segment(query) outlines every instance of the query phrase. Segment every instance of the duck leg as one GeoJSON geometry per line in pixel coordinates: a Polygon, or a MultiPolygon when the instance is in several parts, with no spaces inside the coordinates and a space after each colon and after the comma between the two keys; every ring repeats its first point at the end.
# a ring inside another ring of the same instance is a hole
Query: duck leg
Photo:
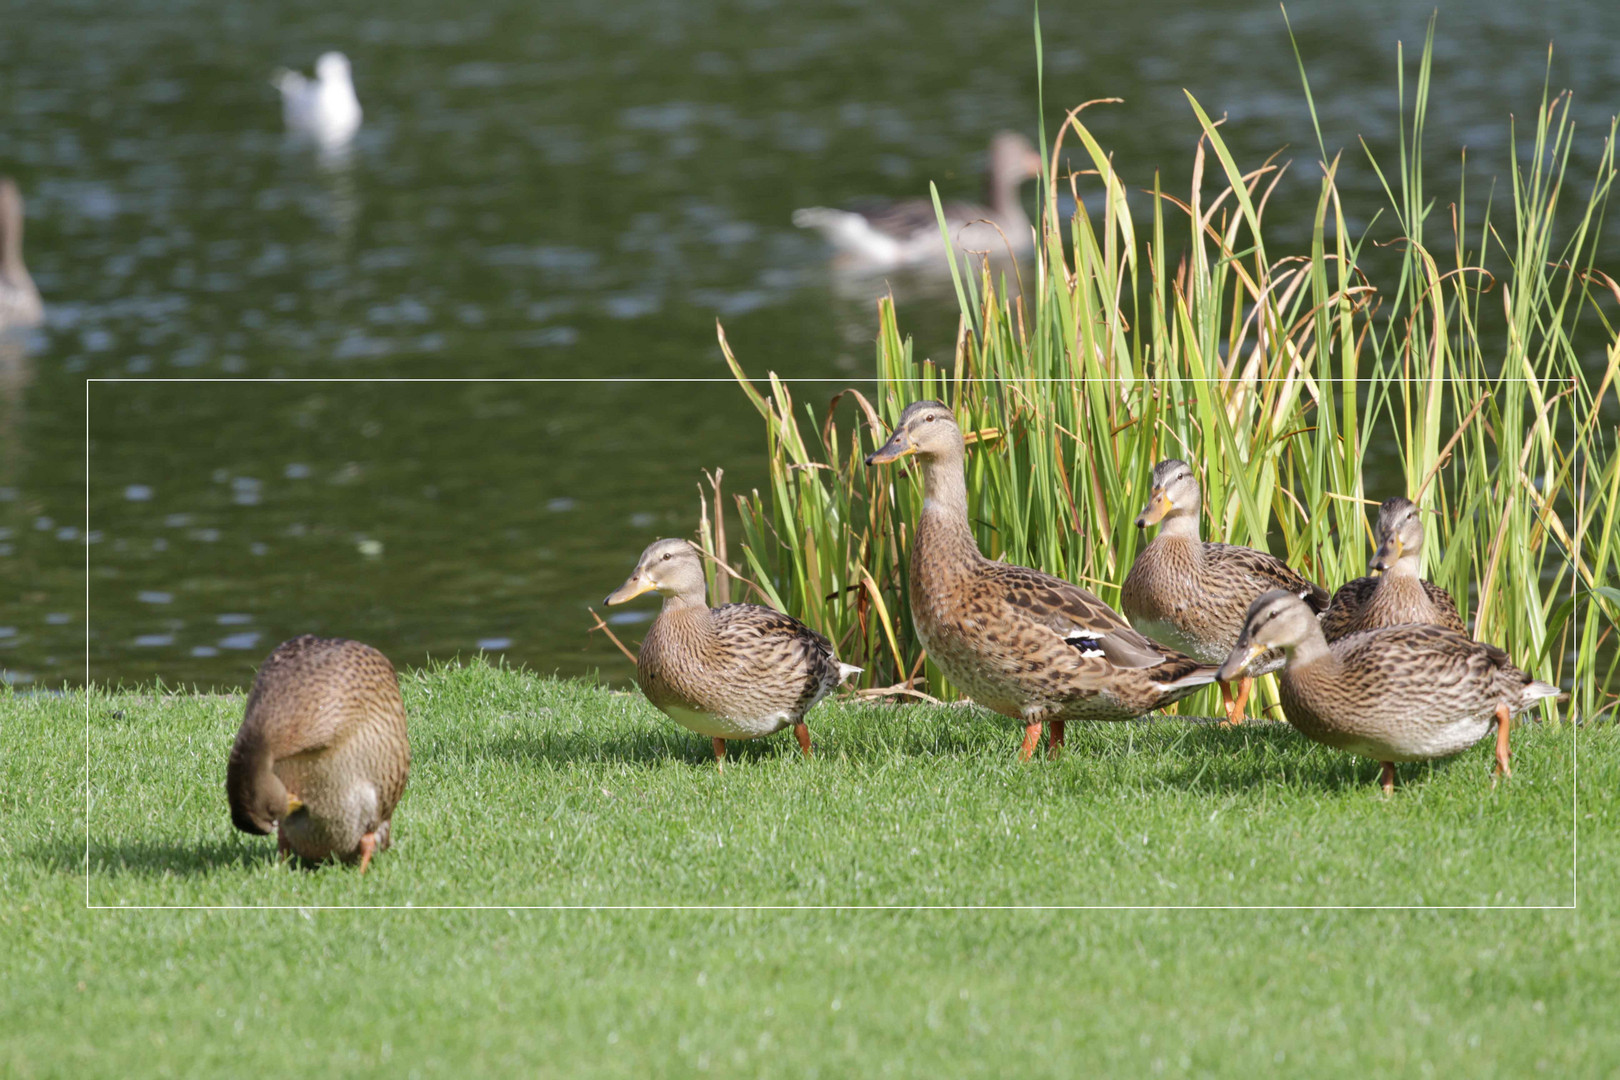
{"type": "Polygon", "coordinates": [[[1056,760],[1061,754],[1065,740],[1065,721],[1061,719],[1054,719],[1049,722],[1050,729],[1048,753],[1049,759],[1056,760]]]}
{"type": "Polygon", "coordinates": [[[1227,717],[1222,726],[1234,726],[1242,723],[1246,715],[1246,704],[1252,690],[1253,677],[1245,675],[1238,683],[1238,690],[1234,695],[1231,682],[1220,683],[1222,698],[1227,710],[1227,717]]]}
{"type": "Polygon", "coordinates": [[[804,757],[809,758],[812,754],[811,736],[807,724],[801,720],[794,725],[794,732],[804,757]]]}
{"type": "Polygon", "coordinates": [[[378,846],[378,834],[374,831],[365,834],[361,837],[359,849],[360,853],[359,873],[364,875],[378,846]]]}
{"type": "Polygon", "coordinates": [[[1509,739],[1509,730],[1511,722],[1511,713],[1504,703],[1497,708],[1496,715],[1498,723],[1497,741],[1492,784],[1496,783],[1497,776],[1504,778],[1511,778],[1509,739]]]}
{"type": "Polygon", "coordinates": [[[1381,763],[1381,770],[1380,785],[1385,795],[1391,794],[1393,790],[1395,777],[1395,766],[1393,761],[1386,761],[1381,763]]]}
{"type": "Polygon", "coordinates": [[[717,765],[717,771],[723,771],[726,753],[725,740],[717,737],[712,739],[713,750],[717,765]]]}
{"type": "Polygon", "coordinates": [[[1039,741],[1042,729],[1042,722],[1037,720],[1025,724],[1025,733],[1020,752],[1020,761],[1026,762],[1030,760],[1039,741]]]}

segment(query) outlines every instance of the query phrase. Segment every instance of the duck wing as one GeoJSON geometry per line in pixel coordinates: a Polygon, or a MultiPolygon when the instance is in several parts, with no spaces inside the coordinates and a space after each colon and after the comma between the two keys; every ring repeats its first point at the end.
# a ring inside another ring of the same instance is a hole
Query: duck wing
{"type": "MultiPolygon", "coordinates": [[[[850,210],[864,218],[873,230],[892,239],[905,241],[922,235],[937,235],[939,226],[932,200],[916,199],[897,200],[863,199],[850,204],[850,210]]],[[[954,228],[968,222],[992,216],[988,209],[974,204],[953,201],[942,204],[948,228],[954,228]]]]}
{"type": "Polygon", "coordinates": [[[1267,552],[1248,547],[1215,542],[1205,542],[1205,557],[1224,570],[1248,577],[1257,590],[1255,596],[1274,589],[1283,589],[1300,596],[1314,612],[1320,613],[1329,607],[1330,595],[1325,588],[1305,578],[1281,560],[1267,552]]]}
{"type": "Polygon", "coordinates": [[[1163,648],[1129,626],[1125,619],[1092,593],[1076,585],[1034,569],[994,561],[984,566],[985,577],[1019,616],[1048,628],[1085,655],[1098,655],[1119,668],[1151,668],[1182,656],[1163,648]]]}

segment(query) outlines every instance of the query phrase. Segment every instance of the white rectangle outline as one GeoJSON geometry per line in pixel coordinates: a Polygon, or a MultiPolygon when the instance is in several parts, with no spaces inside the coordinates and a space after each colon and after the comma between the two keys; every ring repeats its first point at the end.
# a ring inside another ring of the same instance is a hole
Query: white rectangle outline
{"type": "MultiPolygon", "coordinates": [[[[90,385],[97,383],[393,384],[398,383],[737,383],[734,377],[559,377],[424,377],[420,378],[294,377],[243,378],[207,377],[163,378],[141,377],[103,377],[85,379],[85,741],[85,908],[96,911],[208,910],[229,911],[723,911],[913,911],[1539,911],[1578,911],[1578,846],[1579,812],[1578,789],[1579,723],[1571,719],[1572,761],[1571,903],[1567,904],[1204,904],[954,905],[898,904],[760,904],[756,905],[598,904],[252,905],[151,904],[141,905],[92,904],[90,862],[92,797],[90,743],[90,385]]],[[[780,377],[783,384],[804,383],[862,384],[879,382],[875,377],[780,377]]],[[[1029,380],[1060,383],[1121,381],[1103,377],[1029,380]]],[[[1370,377],[1317,379],[1318,383],[1378,382],[1370,377]]],[[[994,379],[968,379],[972,382],[1011,381],[994,379]]],[[[1584,615],[1583,609],[1571,612],[1577,620],[1584,615]]],[[[1572,575],[1572,587],[1578,587],[1578,576],[1572,575]]]]}

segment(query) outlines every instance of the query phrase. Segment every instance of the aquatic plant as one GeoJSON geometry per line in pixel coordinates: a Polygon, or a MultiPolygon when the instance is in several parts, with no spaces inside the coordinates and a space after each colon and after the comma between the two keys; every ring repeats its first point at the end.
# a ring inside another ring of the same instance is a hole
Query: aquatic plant
{"type": "MultiPolygon", "coordinates": [[[[1426,194],[1422,167],[1434,24],[1410,89],[1402,73],[1399,163],[1387,169],[1362,145],[1387,195],[1394,236],[1375,254],[1374,228],[1353,232],[1336,181],[1348,164],[1324,151],[1309,250],[1280,254],[1266,238],[1265,207],[1287,164],[1240,167],[1205,108],[1187,95],[1199,131],[1189,192],[1180,198],[1153,185],[1146,223],[1131,214],[1126,182],[1083,119],[1090,102],[1069,112],[1048,150],[1038,262],[1019,293],[982,263],[951,267],[961,313],[954,357],[944,362],[915,359],[888,299],[879,302],[875,391],[847,388],[819,415],[773,375],[757,386],[719,332],[726,363],[766,424],[769,484],[738,498],[742,576],[767,600],[828,633],[846,661],[865,666],[868,689],[950,697],[953,691],[926,661],[910,625],[906,562],[922,491],[905,470],[868,471],[861,463],[908,402],[928,396],[949,403],[968,432],[970,512],[983,551],[1081,582],[1111,603],[1143,539],[1133,525],[1156,461],[1179,456],[1198,466],[1205,491],[1204,537],[1270,549],[1330,588],[1364,572],[1370,549],[1366,505],[1403,493],[1429,511],[1426,575],[1453,593],[1477,638],[1506,646],[1520,665],[1572,691],[1575,713],[1589,718],[1615,709],[1620,617],[1620,344],[1612,319],[1620,285],[1594,263],[1614,171],[1615,127],[1611,121],[1597,176],[1576,179],[1566,173],[1574,134],[1567,95],[1544,93],[1528,147],[1514,139],[1510,209],[1461,188],[1447,204],[1426,194]],[[1363,471],[1372,453],[1398,459],[1405,491],[1366,490],[1363,471]],[[1066,222],[1056,215],[1058,184],[1068,183],[1076,209],[1066,222]],[[1058,163],[1067,145],[1087,167],[1066,173],[1058,163]]],[[[702,541],[723,560],[727,553],[706,500],[702,541]]]]}

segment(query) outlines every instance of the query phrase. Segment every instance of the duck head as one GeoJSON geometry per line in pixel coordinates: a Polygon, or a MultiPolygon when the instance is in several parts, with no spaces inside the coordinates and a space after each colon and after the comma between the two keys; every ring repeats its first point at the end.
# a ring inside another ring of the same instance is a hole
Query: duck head
{"type": "Polygon", "coordinates": [[[1248,609],[1244,627],[1232,651],[1217,673],[1218,681],[1231,681],[1239,677],[1253,660],[1274,649],[1282,649],[1290,654],[1314,632],[1320,633],[1314,613],[1300,596],[1286,590],[1273,590],[1259,596],[1248,609]]]}
{"type": "Polygon", "coordinates": [[[679,539],[661,539],[655,541],[644,550],[634,571],[621,586],[605,598],[604,603],[609,606],[623,604],[649,591],[655,591],[667,598],[677,596],[701,599],[707,590],[701,555],[690,542],[679,539]]]}
{"type": "Polygon", "coordinates": [[[1394,497],[1381,504],[1374,532],[1379,545],[1368,565],[1369,572],[1387,573],[1399,565],[1416,573],[1419,567],[1424,537],[1419,508],[1406,498],[1394,497]]]}
{"type": "Polygon", "coordinates": [[[926,460],[960,456],[964,453],[964,437],[949,408],[938,401],[922,400],[911,404],[902,413],[892,434],[883,446],[866,458],[867,466],[890,463],[915,454],[926,460]]]}
{"type": "Polygon", "coordinates": [[[1149,501],[1134,522],[1139,529],[1158,524],[1170,517],[1190,516],[1196,523],[1201,507],[1201,489],[1191,467],[1184,461],[1177,459],[1167,459],[1153,469],[1149,501]]]}

